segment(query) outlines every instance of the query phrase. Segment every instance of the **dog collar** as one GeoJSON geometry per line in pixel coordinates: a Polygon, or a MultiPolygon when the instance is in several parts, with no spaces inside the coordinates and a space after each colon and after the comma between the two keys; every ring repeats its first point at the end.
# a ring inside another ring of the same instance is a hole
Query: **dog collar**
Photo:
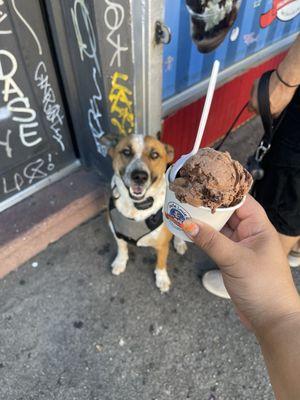
{"type": "Polygon", "coordinates": [[[153,197],[149,197],[144,200],[145,201],[139,202],[134,202],[134,205],[136,209],[141,210],[145,210],[151,208],[153,205],[154,201],[153,197]]]}

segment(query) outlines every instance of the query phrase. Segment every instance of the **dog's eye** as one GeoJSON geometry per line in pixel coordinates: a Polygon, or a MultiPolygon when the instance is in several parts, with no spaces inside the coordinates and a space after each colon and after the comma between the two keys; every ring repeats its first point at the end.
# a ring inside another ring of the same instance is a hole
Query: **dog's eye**
{"type": "Polygon", "coordinates": [[[123,149],[121,153],[125,156],[128,157],[132,156],[130,155],[132,154],[130,149],[128,148],[124,148],[126,149],[123,149]]]}
{"type": "Polygon", "coordinates": [[[156,159],[160,157],[158,156],[160,156],[158,152],[154,151],[153,150],[150,154],[150,156],[152,159],[156,159]]]}

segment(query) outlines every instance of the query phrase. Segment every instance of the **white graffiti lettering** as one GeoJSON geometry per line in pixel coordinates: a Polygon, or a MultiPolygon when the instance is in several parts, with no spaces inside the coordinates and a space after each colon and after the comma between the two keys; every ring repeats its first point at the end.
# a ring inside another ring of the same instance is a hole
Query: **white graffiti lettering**
{"type": "Polygon", "coordinates": [[[7,102],[9,98],[10,95],[15,94],[21,98],[25,97],[24,96],[23,92],[21,90],[13,79],[9,79],[4,81],[4,89],[2,93],[3,93],[4,97],[4,101],[7,102]]]}
{"type": "MultiPolygon", "coordinates": [[[[0,24],[7,18],[7,14],[0,10],[0,24]]],[[[3,34],[10,34],[13,32],[10,30],[0,30],[0,35],[3,34]]],[[[2,3],[1,1],[0,6],[3,5],[3,1],[2,3]]]]}
{"type": "Polygon", "coordinates": [[[2,176],[3,192],[4,194],[8,194],[21,191],[24,185],[30,185],[47,177],[49,172],[53,171],[55,169],[55,165],[52,159],[52,155],[50,152],[48,155],[48,162],[41,158],[32,161],[22,168],[21,172],[14,173],[11,179],[2,176]]]}
{"type": "Polygon", "coordinates": [[[9,141],[11,133],[12,133],[11,130],[8,129],[6,133],[6,137],[4,141],[3,140],[1,141],[0,139],[0,146],[3,146],[5,150],[6,154],[8,158],[12,158],[12,149],[9,141]]]}
{"type": "Polygon", "coordinates": [[[56,97],[53,89],[49,81],[49,77],[47,71],[45,63],[41,61],[38,65],[36,69],[34,78],[37,83],[37,87],[42,91],[43,95],[42,104],[43,102],[43,110],[47,120],[51,123],[50,128],[53,133],[52,137],[58,142],[60,146],[62,151],[65,151],[65,146],[63,141],[63,137],[61,133],[61,129],[63,125],[64,114],[63,114],[61,106],[56,102],[56,97]]]}
{"type": "Polygon", "coordinates": [[[46,177],[48,173],[43,171],[42,168],[44,165],[44,161],[43,159],[39,159],[37,160],[32,162],[27,165],[24,169],[23,173],[26,178],[28,178],[28,183],[31,184],[35,180],[40,180],[46,177]]]}
{"type": "Polygon", "coordinates": [[[54,170],[55,169],[55,165],[52,161],[52,154],[49,153],[48,156],[48,161],[47,170],[50,172],[54,170]]]}
{"type": "Polygon", "coordinates": [[[36,118],[36,111],[30,108],[30,105],[28,97],[17,97],[15,98],[10,100],[7,104],[9,111],[13,113],[13,120],[17,122],[33,122],[36,118]],[[16,116],[19,112],[22,116],[16,116]],[[28,114],[28,116],[26,119],[24,114],[28,114]]]}
{"type": "Polygon", "coordinates": [[[97,54],[97,49],[96,38],[94,30],[90,16],[89,11],[85,3],[85,0],[75,0],[73,8],[71,11],[72,19],[80,54],[81,60],[84,61],[84,56],[90,59],[94,60],[98,73],[100,73],[100,66],[97,54]],[[80,26],[78,21],[80,16],[84,23],[84,35],[81,31],[80,26]],[[84,37],[86,37],[88,41],[84,41],[84,37]]]}
{"type": "Polygon", "coordinates": [[[13,179],[14,186],[13,186],[10,188],[8,188],[8,186],[7,181],[5,177],[2,178],[3,186],[3,190],[4,194],[8,194],[16,191],[20,191],[24,183],[24,179],[23,178],[19,173],[15,173],[13,179]]]}
{"type": "Polygon", "coordinates": [[[0,50],[0,81],[4,81],[4,90],[2,91],[4,102],[6,102],[8,111],[12,114],[12,120],[20,123],[19,128],[19,136],[23,145],[27,147],[32,147],[40,143],[42,139],[38,134],[37,130],[26,131],[27,129],[36,128],[38,127],[38,122],[36,121],[36,111],[30,107],[30,103],[28,97],[25,97],[22,91],[14,80],[14,76],[17,70],[17,62],[15,56],[6,50],[0,50]],[[32,140],[28,140],[28,138],[32,138],[33,136],[36,137],[32,140]],[[18,97],[11,98],[12,95],[16,95],[18,97]]]}
{"type": "Polygon", "coordinates": [[[18,16],[23,23],[29,31],[34,39],[37,45],[38,49],[39,55],[42,55],[42,48],[39,40],[36,34],[33,29],[30,25],[21,14],[19,10],[17,8],[15,4],[15,0],[12,0],[12,4],[15,11],[18,16]]]}
{"type": "Polygon", "coordinates": [[[99,139],[103,138],[104,132],[101,125],[101,119],[102,115],[99,109],[99,105],[102,100],[102,96],[99,85],[97,81],[97,72],[95,68],[93,70],[93,79],[97,90],[97,94],[93,96],[90,100],[90,108],[88,111],[88,118],[89,126],[93,135],[94,139],[98,152],[105,156],[107,155],[107,148],[100,144],[99,139]]]}
{"type": "Polygon", "coordinates": [[[3,69],[3,65],[9,64],[10,63],[4,62],[2,65],[1,58],[0,61],[0,80],[4,80],[5,81],[11,79],[14,75],[17,70],[17,62],[14,56],[14,55],[7,51],[2,49],[1,51],[0,49],[0,55],[7,57],[9,59],[11,66],[5,74],[5,71],[3,69]]]}
{"type": "Polygon", "coordinates": [[[94,64],[92,68],[92,74],[96,92],[89,100],[89,107],[87,113],[88,124],[98,152],[105,157],[107,154],[107,147],[102,144],[100,140],[105,134],[101,125],[101,121],[102,115],[100,111],[100,106],[103,98],[97,76],[101,76],[100,64],[98,59],[95,32],[89,14],[89,12],[84,0],[75,0],[73,9],[71,9],[72,18],[81,60],[83,61],[87,58],[93,60],[94,64]],[[80,16],[84,23],[84,32],[81,31],[79,21],[80,16]],[[83,38],[87,39],[85,42],[83,38]]]}
{"type": "Polygon", "coordinates": [[[125,14],[123,5],[117,3],[110,0],[104,0],[108,6],[105,11],[104,15],[104,19],[106,27],[110,30],[109,34],[106,37],[107,41],[112,45],[114,49],[114,53],[110,61],[110,66],[114,65],[115,61],[117,61],[117,66],[120,68],[122,64],[121,60],[121,56],[122,52],[127,52],[129,47],[121,46],[121,35],[117,32],[124,22],[124,18],[125,14]]]}
{"type": "Polygon", "coordinates": [[[38,135],[38,132],[35,130],[31,130],[27,132],[26,131],[27,128],[35,128],[38,126],[37,122],[32,122],[34,123],[25,124],[21,124],[19,128],[19,132],[21,141],[24,146],[27,147],[31,147],[35,146],[41,142],[43,140],[39,137],[34,140],[31,141],[27,138],[31,138],[34,137],[38,135]]]}

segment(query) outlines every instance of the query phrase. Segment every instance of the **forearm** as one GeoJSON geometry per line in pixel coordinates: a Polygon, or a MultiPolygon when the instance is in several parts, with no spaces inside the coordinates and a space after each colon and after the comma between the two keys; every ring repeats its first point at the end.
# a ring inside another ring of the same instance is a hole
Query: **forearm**
{"type": "Polygon", "coordinates": [[[279,79],[278,75],[274,72],[271,77],[269,89],[270,93],[270,105],[271,111],[274,116],[278,116],[289,103],[292,99],[297,89],[296,85],[300,84],[300,34],[289,50],[286,56],[277,68],[278,73],[280,77],[286,84],[285,84],[279,79]],[[287,86],[290,85],[291,87],[287,86]]]}
{"type": "MultiPolygon", "coordinates": [[[[277,71],[282,80],[289,85],[284,84],[279,78],[275,71],[271,76],[269,87],[270,101],[270,107],[272,115],[276,117],[285,109],[292,99],[297,89],[296,85],[300,84],[300,35],[299,35],[289,50],[286,56],[282,61],[277,68],[277,71]],[[288,85],[294,86],[290,88],[288,85]]],[[[259,113],[257,97],[258,95],[258,81],[256,81],[253,87],[249,104],[249,109],[259,113]]]]}
{"type": "Polygon", "coordinates": [[[280,64],[277,69],[280,75],[284,81],[291,85],[295,85],[300,84],[300,34],[289,50],[286,56],[280,64]]]}
{"type": "Polygon", "coordinates": [[[277,400],[300,400],[300,311],[287,317],[265,333],[258,334],[258,339],[261,345],[262,352],[268,369],[270,378],[275,394],[277,400]]]}

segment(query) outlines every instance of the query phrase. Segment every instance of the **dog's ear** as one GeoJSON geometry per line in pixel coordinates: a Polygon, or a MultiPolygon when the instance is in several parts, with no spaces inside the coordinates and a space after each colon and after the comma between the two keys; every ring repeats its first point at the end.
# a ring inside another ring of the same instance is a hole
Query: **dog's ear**
{"type": "Polygon", "coordinates": [[[110,147],[108,150],[108,154],[112,159],[114,157],[115,151],[115,147],[110,147]]]}
{"type": "Polygon", "coordinates": [[[120,139],[114,135],[113,137],[112,134],[109,138],[109,146],[108,153],[111,158],[113,158],[115,155],[115,148],[117,145],[120,139]]]}
{"type": "Polygon", "coordinates": [[[174,160],[175,152],[173,146],[169,145],[170,144],[165,144],[165,147],[167,155],[167,162],[168,164],[172,162],[174,160]]]}

